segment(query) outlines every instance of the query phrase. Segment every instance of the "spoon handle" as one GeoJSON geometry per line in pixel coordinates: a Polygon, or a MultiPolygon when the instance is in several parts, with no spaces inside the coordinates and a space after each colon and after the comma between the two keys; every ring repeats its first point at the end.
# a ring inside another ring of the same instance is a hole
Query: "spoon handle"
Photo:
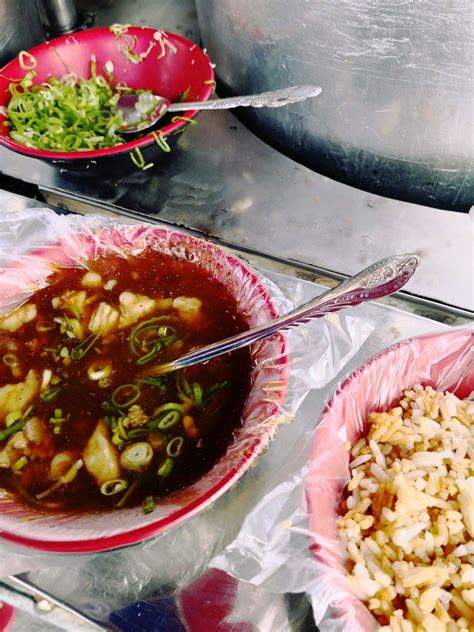
{"type": "Polygon", "coordinates": [[[322,317],[327,313],[389,295],[399,290],[410,280],[420,263],[419,257],[413,254],[385,258],[371,265],[350,279],[314,298],[284,315],[249,330],[185,354],[171,362],[153,367],[146,374],[162,374],[191,366],[256,342],[272,335],[278,331],[285,330],[315,318],[322,317]]]}
{"type": "Polygon", "coordinates": [[[311,85],[302,85],[254,95],[232,97],[207,101],[171,103],[167,111],[174,112],[192,110],[204,110],[227,109],[244,106],[261,107],[280,107],[288,104],[302,101],[312,97],[318,96],[322,90],[320,87],[311,85]]]}

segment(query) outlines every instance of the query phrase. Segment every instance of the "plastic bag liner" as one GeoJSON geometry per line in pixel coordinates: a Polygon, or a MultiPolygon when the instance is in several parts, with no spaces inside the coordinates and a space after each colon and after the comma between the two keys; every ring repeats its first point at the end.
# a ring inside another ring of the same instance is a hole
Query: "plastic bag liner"
{"type": "MultiPolygon", "coordinates": [[[[208,473],[186,489],[160,501],[152,514],[144,515],[139,508],[112,512],[77,515],[65,513],[45,514],[25,507],[5,494],[0,499],[0,535],[7,543],[0,543],[0,576],[48,566],[70,564],[71,557],[52,553],[91,553],[142,541],[157,534],[164,534],[126,552],[121,551],[101,557],[100,565],[126,564],[142,570],[145,576],[130,581],[129,588],[142,589],[159,570],[161,582],[182,586],[204,571],[209,561],[238,532],[244,508],[249,506],[243,485],[240,503],[227,501],[228,495],[218,501],[217,509],[195,515],[216,500],[238,480],[268,445],[282,421],[291,421],[311,387],[325,385],[338,374],[363,343],[373,328],[366,323],[350,316],[334,314],[288,333],[288,337],[278,335],[255,346],[253,350],[255,365],[252,388],[246,404],[243,423],[227,453],[208,473]],[[212,523],[206,518],[213,514],[212,523]]],[[[85,265],[87,259],[109,252],[138,254],[145,246],[157,247],[175,256],[188,258],[205,267],[216,279],[230,287],[252,327],[289,310],[294,305],[273,283],[263,278],[230,252],[188,234],[154,226],[96,216],[60,216],[47,209],[30,209],[5,214],[0,217],[0,249],[3,267],[0,274],[0,313],[5,313],[26,300],[36,288],[46,284],[51,262],[65,266],[85,265]]],[[[109,583],[111,603],[127,592],[118,575],[109,583]]],[[[98,582],[93,556],[77,561],[84,578],[86,564],[98,582]]],[[[280,475],[286,477],[286,469],[282,468],[280,475]]],[[[251,471],[245,479],[252,482],[251,471]]]]}
{"type": "Polygon", "coordinates": [[[474,392],[474,327],[463,327],[413,338],[397,344],[382,352],[347,378],[334,394],[314,432],[309,433],[306,444],[302,446],[300,463],[305,463],[285,481],[271,490],[247,517],[237,538],[211,564],[234,576],[272,592],[305,592],[310,596],[316,623],[322,632],[369,632],[378,628],[378,624],[366,608],[352,593],[345,577],[344,563],[348,560],[337,538],[336,520],[344,487],[349,481],[349,455],[343,444],[348,441],[353,443],[364,434],[369,412],[390,409],[402,396],[402,391],[416,384],[452,391],[461,398],[469,397],[474,392]]]}

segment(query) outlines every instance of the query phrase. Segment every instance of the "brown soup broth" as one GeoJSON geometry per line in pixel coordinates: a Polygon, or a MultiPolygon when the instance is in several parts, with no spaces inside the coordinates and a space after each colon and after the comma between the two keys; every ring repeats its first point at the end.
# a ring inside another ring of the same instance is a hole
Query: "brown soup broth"
{"type": "Polygon", "coordinates": [[[88,261],[87,269],[101,276],[87,275],[83,268],[60,268],[49,277],[47,287],[36,292],[26,305],[36,305],[36,316],[12,332],[6,318],[0,319],[0,418],[0,434],[17,423],[18,431],[0,441],[0,486],[23,496],[32,504],[47,509],[97,510],[119,506],[136,506],[150,496],[158,499],[188,485],[207,472],[225,451],[241,421],[243,408],[250,386],[251,360],[249,350],[243,349],[180,372],[157,377],[154,384],[146,383],[152,367],[195,348],[248,329],[246,319],[238,314],[236,301],[224,285],[211,278],[198,264],[147,249],[142,255],[126,259],[115,255],[88,261]],[[5,387],[36,378],[36,389],[31,401],[5,404],[5,387]],[[154,452],[146,464],[127,469],[122,462],[124,451],[138,443],[148,444],[154,452]],[[109,496],[100,491],[109,471],[124,489],[109,496]],[[169,403],[177,404],[173,425],[156,428],[168,411],[154,412],[169,403]],[[113,318],[100,320],[102,302],[113,310],[113,318]],[[82,464],[73,478],[67,481],[69,469],[80,460],[82,464]],[[97,430],[101,436],[97,447],[91,438],[97,430]],[[121,385],[135,385],[118,391],[121,385]],[[59,461],[54,472],[52,460],[59,461]]]}

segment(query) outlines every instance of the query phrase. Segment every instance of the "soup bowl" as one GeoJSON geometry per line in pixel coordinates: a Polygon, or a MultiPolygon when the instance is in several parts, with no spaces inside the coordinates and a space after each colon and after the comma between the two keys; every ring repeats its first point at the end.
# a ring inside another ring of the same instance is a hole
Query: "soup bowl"
{"type": "MultiPolygon", "coordinates": [[[[252,348],[251,386],[245,401],[241,423],[225,453],[209,471],[189,486],[158,500],[152,513],[144,514],[141,507],[88,512],[57,511],[48,513],[26,505],[20,499],[0,490],[0,538],[40,550],[56,552],[94,552],[129,545],[158,534],[186,520],[205,508],[233,485],[255,460],[275,434],[287,387],[289,364],[286,348],[286,338],[280,333],[252,348]]],[[[148,248],[194,263],[208,273],[216,282],[224,285],[236,300],[238,313],[244,314],[250,327],[276,317],[277,311],[267,286],[257,273],[230,252],[188,234],[157,227],[126,225],[118,227],[114,223],[93,232],[80,229],[63,241],[53,243],[22,256],[5,268],[0,276],[0,304],[4,306],[22,300],[17,288],[26,284],[37,287],[43,285],[52,264],[70,266],[98,255],[104,256],[108,253],[135,253],[148,248]]]]}
{"type": "Polygon", "coordinates": [[[11,82],[21,80],[30,68],[36,73],[32,80],[34,85],[45,83],[52,76],[59,78],[72,74],[80,78],[90,78],[91,60],[95,59],[98,75],[106,76],[108,68],[112,76],[111,85],[122,83],[135,90],[149,90],[172,101],[205,101],[212,95],[214,87],[214,69],[208,57],[196,44],[178,35],[150,28],[130,26],[120,32],[105,28],[95,28],[63,36],[32,48],[28,53],[31,57],[15,58],[0,70],[0,143],[9,149],[21,154],[77,169],[100,165],[120,163],[135,168],[129,153],[139,150],[147,161],[165,153],[158,145],[151,131],[155,131],[163,139],[177,137],[198,113],[195,109],[183,112],[181,116],[161,120],[159,124],[141,135],[124,136],[124,143],[113,147],[83,151],[55,151],[26,146],[10,138],[9,127],[4,125],[7,118],[5,109],[11,97],[8,87],[11,82]]]}

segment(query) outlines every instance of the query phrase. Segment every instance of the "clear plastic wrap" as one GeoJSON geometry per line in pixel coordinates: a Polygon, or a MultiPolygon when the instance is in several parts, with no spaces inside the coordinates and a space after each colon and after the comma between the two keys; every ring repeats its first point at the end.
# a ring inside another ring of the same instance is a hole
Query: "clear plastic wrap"
{"type": "Polygon", "coordinates": [[[247,517],[237,538],[211,564],[238,578],[274,593],[305,592],[310,596],[316,623],[322,632],[367,632],[378,629],[376,621],[362,603],[353,595],[345,578],[344,564],[346,557],[337,537],[336,520],[344,487],[349,481],[349,455],[344,445],[347,441],[354,442],[363,435],[368,414],[373,411],[386,410],[400,399],[403,390],[419,383],[454,392],[461,398],[467,397],[474,391],[474,327],[463,327],[406,340],[384,351],[348,377],[335,392],[314,432],[308,433],[306,442],[301,449],[300,462],[305,464],[291,473],[287,480],[267,493],[247,517]]]}
{"type": "MultiPolygon", "coordinates": [[[[93,216],[59,216],[46,208],[4,214],[0,221],[0,240],[3,268],[0,275],[0,314],[23,302],[33,290],[44,282],[52,260],[64,265],[74,265],[106,247],[118,252],[137,251],[150,242],[163,244],[176,255],[196,257],[224,282],[232,287],[243,309],[249,310],[250,324],[256,324],[292,307],[293,303],[271,282],[262,278],[229,252],[187,234],[156,227],[93,216]]],[[[84,595],[96,593],[105,568],[134,568],[125,585],[110,581],[109,606],[117,608],[139,597],[145,589],[151,590],[158,585],[184,587],[205,570],[209,562],[237,533],[244,516],[264,490],[270,490],[286,478],[294,463],[290,458],[276,473],[271,471],[256,480],[253,469],[246,474],[245,483],[231,490],[217,501],[219,494],[209,495],[204,503],[186,513],[185,522],[167,533],[127,550],[74,558],[74,566],[70,568],[71,583],[57,589],[84,595]],[[197,510],[214,502],[213,506],[205,512],[193,517],[197,510]],[[87,588],[82,582],[88,578],[87,588]]],[[[257,364],[262,370],[256,376],[253,391],[260,394],[248,401],[246,432],[230,448],[224,460],[227,472],[230,463],[232,475],[220,489],[221,494],[239,478],[273,437],[279,424],[293,418],[311,388],[320,388],[332,380],[362,345],[373,327],[351,316],[335,314],[288,333],[287,341],[281,335],[262,343],[255,349],[257,364]],[[286,362],[288,353],[292,359],[291,365],[286,362]]],[[[57,543],[57,532],[67,535],[71,541],[84,541],[84,527],[92,539],[122,532],[125,510],[112,517],[94,533],[95,525],[77,525],[77,516],[37,516],[41,541],[57,543]]],[[[71,556],[44,554],[11,544],[0,543],[0,575],[47,567],[71,565],[71,556]]],[[[24,542],[23,533],[31,533],[33,520],[21,521],[25,514],[21,507],[14,507],[4,498],[2,507],[14,510],[2,513],[3,536],[20,535],[16,543],[24,542]]],[[[145,519],[136,512],[129,514],[132,525],[145,519]]],[[[151,536],[150,530],[139,533],[135,541],[151,536]]],[[[153,525],[161,516],[151,514],[146,519],[153,525]]],[[[290,425],[280,428],[283,435],[291,436],[290,425]]],[[[293,444],[282,439],[282,454],[293,444]]],[[[130,541],[114,540],[111,544],[119,546],[130,541]]],[[[188,487],[183,497],[188,505],[190,491],[188,487]]],[[[280,449],[276,440],[271,445],[273,451],[280,449]]],[[[298,441],[297,431],[290,441],[298,441]]],[[[206,478],[213,481],[214,470],[206,478]]],[[[91,550],[74,546],[72,550],[91,550]]]]}

